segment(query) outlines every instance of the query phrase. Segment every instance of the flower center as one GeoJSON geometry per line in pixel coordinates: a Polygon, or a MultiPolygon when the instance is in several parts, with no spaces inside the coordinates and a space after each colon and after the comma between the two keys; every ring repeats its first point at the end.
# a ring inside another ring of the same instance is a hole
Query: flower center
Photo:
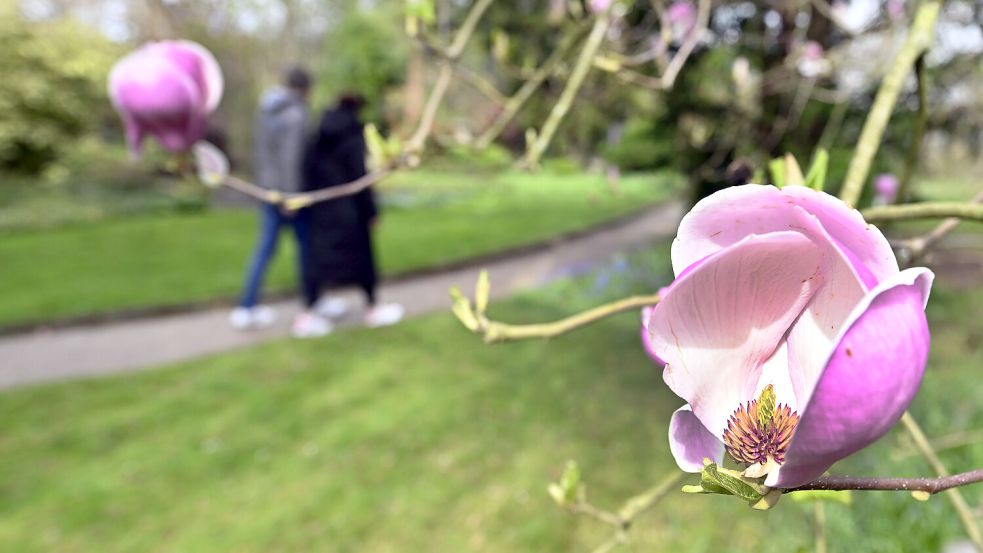
{"type": "Polygon", "coordinates": [[[764,473],[768,472],[774,467],[783,463],[795,428],[798,421],[798,415],[786,405],[777,404],[773,386],[769,384],[757,399],[739,406],[730,417],[723,437],[726,450],[739,463],[764,469],[764,473]]]}

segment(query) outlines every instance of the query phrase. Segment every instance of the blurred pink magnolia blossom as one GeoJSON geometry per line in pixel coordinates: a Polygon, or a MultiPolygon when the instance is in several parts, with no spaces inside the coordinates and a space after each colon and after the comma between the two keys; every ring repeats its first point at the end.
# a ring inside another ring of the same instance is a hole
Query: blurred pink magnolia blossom
{"type": "Polygon", "coordinates": [[[904,0],[887,0],[886,5],[886,10],[891,21],[896,23],[902,21],[905,17],[905,4],[904,0]]]}
{"type": "Polygon", "coordinates": [[[683,219],[670,251],[676,279],[648,317],[646,346],[652,356],[665,362],[663,381],[687,403],[673,414],[669,430],[671,451],[683,471],[699,472],[704,458],[722,463],[725,451],[747,467],[748,476],[766,476],[765,485],[790,488],[818,477],[834,463],[876,441],[898,421],[918,390],[925,369],[930,339],[924,308],[934,276],[926,267],[901,270],[884,235],[835,197],[802,186],[777,187],[745,185],[722,190],[699,202],[683,219]]]}
{"type": "Polygon", "coordinates": [[[815,41],[806,41],[800,48],[797,63],[797,68],[802,75],[809,78],[817,77],[828,73],[832,67],[828,59],[826,58],[824,49],[821,44],[815,41]]]}
{"type": "Polygon", "coordinates": [[[134,156],[140,156],[145,135],[153,136],[165,150],[172,152],[185,152],[204,135],[208,116],[219,104],[223,90],[223,77],[217,61],[209,51],[197,43],[181,40],[148,43],[115,63],[109,78],[109,95],[124,124],[128,147],[134,156]]]}
{"type": "Polygon", "coordinates": [[[688,36],[694,30],[696,23],[696,9],[693,3],[687,0],[677,0],[670,5],[666,12],[667,19],[672,28],[674,38],[681,40],[688,36]]]}
{"type": "Polygon", "coordinates": [[[879,205],[887,205],[895,202],[900,188],[900,182],[893,174],[887,173],[876,175],[873,184],[875,194],[874,199],[874,204],[879,205]]]}
{"type": "Polygon", "coordinates": [[[590,0],[589,5],[592,12],[596,13],[600,13],[604,12],[609,9],[613,2],[613,0],[590,0]]]}

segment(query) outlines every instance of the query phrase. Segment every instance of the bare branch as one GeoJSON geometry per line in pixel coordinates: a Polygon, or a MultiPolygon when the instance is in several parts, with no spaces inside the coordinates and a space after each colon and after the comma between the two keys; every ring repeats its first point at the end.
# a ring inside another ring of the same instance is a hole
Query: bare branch
{"type": "Polygon", "coordinates": [[[477,332],[483,334],[485,342],[489,343],[513,341],[529,339],[543,339],[552,338],[593,323],[616,314],[656,304],[660,299],[657,294],[630,297],[596,307],[592,309],[549,323],[521,325],[514,325],[486,320],[480,321],[477,332]]]}
{"type": "Polygon", "coordinates": [[[524,162],[527,167],[535,167],[551,141],[559,125],[569,110],[592,65],[593,60],[601,44],[610,23],[610,14],[606,11],[599,14],[563,91],[534,142],[528,146],[524,162]]]}
{"type": "Polygon", "coordinates": [[[867,222],[878,222],[952,217],[967,220],[983,222],[983,205],[978,203],[960,202],[922,202],[918,203],[872,207],[860,211],[867,222]]]}
{"type": "Polygon", "coordinates": [[[911,478],[895,477],[861,477],[830,475],[821,477],[811,482],[792,488],[783,489],[785,493],[807,490],[843,490],[866,491],[919,491],[931,494],[935,494],[965,485],[983,482],[983,469],[976,470],[949,476],[911,478]]]}
{"type": "MultiPolygon", "coordinates": [[[[912,438],[920,452],[932,468],[940,478],[951,478],[946,468],[932,447],[924,433],[912,415],[906,411],[903,415],[901,421],[904,427],[912,438]]],[[[983,536],[970,508],[964,497],[956,487],[945,488],[947,496],[953,506],[956,510],[964,527],[970,539],[974,544],[979,552],[983,553],[983,536]]],[[[964,473],[958,477],[973,473],[964,473]]]]}
{"type": "MultiPolygon", "coordinates": [[[[949,217],[940,223],[928,233],[902,242],[902,246],[907,252],[908,258],[907,260],[909,264],[921,257],[926,251],[950,232],[963,220],[959,217],[949,217]]],[[[983,191],[980,191],[971,201],[974,203],[979,203],[983,202],[983,191]]]]}
{"type": "Polygon", "coordinates": [[[916,59],[931,45],[936,21],[941,7],[941,0],[927,0],[919,5],[908,36],[902,48],[883,80],[864,125],[856,148],[856,152],[850,163],[840,196],[843,201],[853,207],[859,199],[870,169],[872,161],[879,147],[887,124],[901,90],[905,78],[910,71],[916,59]]]}

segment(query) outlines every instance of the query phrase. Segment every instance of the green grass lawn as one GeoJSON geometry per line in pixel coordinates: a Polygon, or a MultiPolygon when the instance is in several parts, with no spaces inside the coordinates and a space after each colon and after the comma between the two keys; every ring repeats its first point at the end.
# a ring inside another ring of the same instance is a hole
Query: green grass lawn
{"type": "MultiPolygon", "coordinates": [[[[0,232],[0,326],[42,322],[105,312],[219,300],[231,301],[238,293],[259,226],[254,210],[216,210],[201,213],[144,215],[47,229],[0,232]]],[[[661,201],[678,183],[672,175],[640,175],[625,177],[615,191],[601,177],[582,173],[457,172],[420,171],[393,178],[382,187],[384,214],[376,242],[383,274],[391,275],[535,242],[569,231],[581,229],[661,201]]],[[[292,239],[286,239],[268,278],[267,290],[287,290],[295,285],[292,239]]]]}
{"type": "MultiPolygon", "coordinates": [[[[237,551],[439,552],[588,551],[610,534],[598,521],[570,516],[553,505],[545,490],[569,458],[580,461],[592,501],[609,509],[675,469],[664,437],[670,413],[679,405],[639,346],[637,314],[622,315],[553,341],[487,346],[444,313],[378,331],[345,330],[317,342],[284,341],[138,375],[7,392],[0,402],[0,550],[24,552],[237,551]]],[[[752,551],[782,553],[812,550],[811,506],[784,500],[770,512],[754,512],[734,499],[674,494],[637,522],[630,551],[733,553],[752,551]]],[[[934,343],[931,366],[913,410],[931,436],[983,427],[980,385],[983,291],[960,292],[939,287],[930,303],[934,343]]],[[[943,496],[922,504],[901,493],[856,493],[852,506],[829,504],[830,552],[931,553],[962,534],[957,518],[943,496]]],[[[628,293],[650,291],[668,279],[666,246],[615,264],[611,268],[491,306],[493,315],[511,321],[543,321],[628,293]]],[[[930,473],[897,431],[835,469],[850,474],[925,475],[930,473]]],[[[983,443],[942,452],[953,471],[983,466],[983,443]]],[[[981,501],[980,487],[964,489],[973,506],[981,501]]]]}

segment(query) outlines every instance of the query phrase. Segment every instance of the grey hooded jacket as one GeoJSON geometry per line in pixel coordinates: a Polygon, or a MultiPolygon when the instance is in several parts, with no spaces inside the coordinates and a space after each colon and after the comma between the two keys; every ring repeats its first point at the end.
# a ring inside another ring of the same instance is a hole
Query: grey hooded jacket
{"type": "Polygon", "coordinates": [[[286,192],[300,192],[302,184],[302,166],[307,128],[308,109],[305,101],[295,93],[283,88],[276,88],[265,94],[261,102],[255,130],[255,165],[257,184],[264,188],[286,192]]]}

